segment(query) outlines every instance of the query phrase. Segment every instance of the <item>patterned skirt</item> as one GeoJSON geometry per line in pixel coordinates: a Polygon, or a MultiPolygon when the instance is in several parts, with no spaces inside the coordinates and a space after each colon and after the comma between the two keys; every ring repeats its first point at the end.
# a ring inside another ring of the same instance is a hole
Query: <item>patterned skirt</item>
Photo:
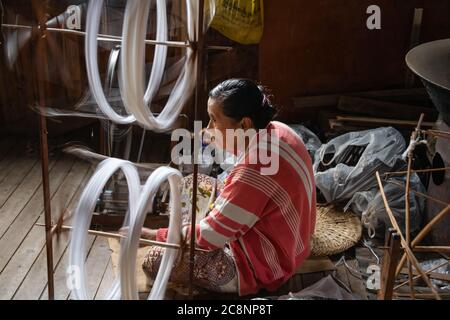
{"type": "MultiPolygon", "coordinates": [[[[229,293],[238,292],[238,288],[237,273],[234,261],[229,248],[207,252],[198,251],[195,253],[194,268],[194,285],[215,292],[229,293]]],[[[175,284],[184,286],[188,286],[189,282],[189,275],[190,255],[188,250],[181,255],[175,264],[171,274],[170,281],[175,284]]],[[[145,258],[142,266],[147,276],[154,280],[156,277],[162,258],[165,249],[160,247],[152,247],[148,252],[145,258]]]]}
{"type": "MultiPolygon", "coordinates": [[[[224,249],[205,252],[201,251],[196,251],[194,265],[194,285],[215,292],[229,293],[238,292],[238,282],[236,266],[230,249],[227,245],[224,249]]],[[[199,175],[199,185],[197,215],[197,224],[205,213],[209,211],[208,204],[212,189],[215,185],[215,179],[205,175],[199,175]]],[[[170,281],[175,284],[180,285],[187,286],[189,282],[189,275],[190,255],[188,249],[178,256],[171,274],[170,281]]],[[[165,248],[155,246],[150,248],[144,259],[142,266],[148,277],[155,280],[165,248]]],[[[191,181],[192,177],[183,178],[182,199],[184,200],[182,204],[182,225],[190,224],[190,201],[192,193],[192,185],[191,181]]]]}

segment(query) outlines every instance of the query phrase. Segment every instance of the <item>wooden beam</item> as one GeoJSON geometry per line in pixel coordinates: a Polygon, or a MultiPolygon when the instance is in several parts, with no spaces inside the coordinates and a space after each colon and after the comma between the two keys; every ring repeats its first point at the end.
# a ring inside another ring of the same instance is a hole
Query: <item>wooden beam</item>
{"type": "MultiPolygon", "coordinates": [[[[371,123],[375,123],[383,125],[409,125],[414,126],[418,123],[416,121],[400,120],[388,119],[384,118],[366,117],[341,116],[337,116],[335,120],[342,121],[354,122],[371,123]]],[[[433,122],[423,122],[422,125],[425,126],[429,127],[433,127],[435,123],[433,122]]]]}
{"type": "Polygon", "coordinates": [[[371,98],[375,99],[380,98],[419,97],[417,96],[428,98],[425,88],[414,88],[412,89],[404,89],[382,90],[375,91],[353,92],[325,95],[298,97],[293,98],[295,108],[305,108],[324,107],[337,106],[341,96],[353,96],[363,98],[371,98]]]}
{"type": "Polygon", "coordinates": [[[426,113],[428,119],[436,120],[438,117],[438,113],[435,109],[390,102],[372,99],[347,96],[340,97],[337,107],[340,110],[354,114],[357,113],[369,116],[378,117],[380,114],[387,118],[392,118],[402,120],[418,119],[422,113],[426,113]]]}
{"type": "Polygon", "coordinates": [[[378,300],[392,300],[394,290],[395,278],[395,272],[397,264],[399,259],[400,251],[400,236],[395,230],[391,228],[388,233],[387,244],[388,248],[385,252],[383,259],[383,262],[381,270],[381,287],[378,296],[378,300]]]}

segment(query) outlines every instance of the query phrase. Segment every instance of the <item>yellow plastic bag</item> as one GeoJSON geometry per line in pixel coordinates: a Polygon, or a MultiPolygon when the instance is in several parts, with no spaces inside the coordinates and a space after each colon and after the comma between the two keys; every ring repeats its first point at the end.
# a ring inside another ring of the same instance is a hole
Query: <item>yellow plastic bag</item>
{"type": "Polygon", "coordinates": [[[264,21],[263,0],[215,0],[215,15],[211,25],[215,29],[225,36],[237,42],[244,44],[256,44],[260,42],[263,32],[264,21]]]}

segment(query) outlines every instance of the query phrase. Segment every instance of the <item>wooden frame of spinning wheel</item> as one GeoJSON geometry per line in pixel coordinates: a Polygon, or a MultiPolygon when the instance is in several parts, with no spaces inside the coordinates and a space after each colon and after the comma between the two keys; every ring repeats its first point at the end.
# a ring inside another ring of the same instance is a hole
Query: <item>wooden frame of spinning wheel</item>
{"type": "MultiPolygon", "coordinates": [[[[46,95],[49,90],[45,84],[45,77],[48,67],[48,63],[46,53],[47,48],[44,41],[37,46],[34,46],[36,53],[34,64],[36,66],[35,73],[36,84],[38,89],[38,104],[41,111],[39,115],[40,154],[41,156],[43,189],[45,220],[45,226],[47,261],[48,295],[50,300],[54,300],[54,280],[53,247],[53,235],[59,229],[52,225],[51,206],[51,201],[49,183],[49,156],[47,124],[44,110],[46,103],[46,95]]],[[[190,46],[196,51],[197,61],[195,99],[192,112],[194,116],[194,120],[198,120],[199,109],[204,97],[204,58],[205,50],[224,50],[228,51],[233,48],[217,46],[210,47],[205,47],[203,30],[204,30],[204,4],[205,0],[199,0],[199,10],[197,20],[197,30],[199,30],[196,40],[189,43],[168,41],[166,42],[146,41],[147,44],[156,45],[156,44],[177,47],[183,47],[190,46]]],[[[193,300],[193,279],[194,275],[193,271],[195,252],[195,232],[191,232],[190,247],[190,254],[189,297],[193,300]]],[[[197,196],[198,178],[198,164],[194,164],[193,186],[192,213],[192,226],[195,230],[197,196]]],[[[45,38],[45,32],[75,32],[62,29],[45,29],[45,15],[41,15],[37,29],[39,33],[37,37],[38,41],[45,38]]],[[[115,42],[120,41],[121,38],[105,37],[101,40],[115,42]]],[[[113,234],[103,233],[98,234],[107,237],[113,237],[113,234]]],[[[43,12],[42,3],[36,4],[36,0],[33,0],[34,4],[42,7],[38,8],[43,12]]],[[[151,244],[165,246],[161,243],[154,242],[151,244]]],[[[77,32],[78,35],[86,35],[82,32],[77,32]]]]}

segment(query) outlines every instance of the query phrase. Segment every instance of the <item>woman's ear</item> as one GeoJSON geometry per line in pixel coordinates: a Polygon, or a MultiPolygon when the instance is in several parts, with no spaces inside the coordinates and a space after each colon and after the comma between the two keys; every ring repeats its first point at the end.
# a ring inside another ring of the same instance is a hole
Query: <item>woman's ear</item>
{"type": "Polygon", "coordinates": [[[248,117],[244,117],[241,121],[241,127],[243,130],[247,130],[253,128],[254,128],[253,123],[253,121],[248,117]]]}

